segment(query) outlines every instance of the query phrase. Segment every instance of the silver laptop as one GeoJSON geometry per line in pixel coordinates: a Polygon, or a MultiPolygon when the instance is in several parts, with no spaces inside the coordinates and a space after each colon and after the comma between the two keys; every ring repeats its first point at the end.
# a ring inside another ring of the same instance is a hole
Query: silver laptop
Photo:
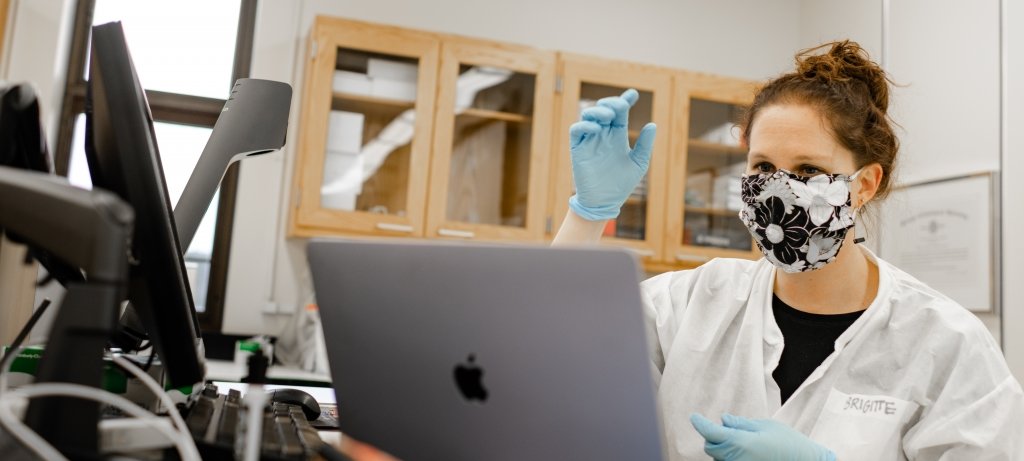
{"type": "Polygon", "coordinates": [[[624,250],[410,243],[381,243],[319,240],[309,243],[308,254],[323,325],[342,432],[406,460],[661,460],[663,451],[638,285],[639,272],[633,257],[624,250]]]}

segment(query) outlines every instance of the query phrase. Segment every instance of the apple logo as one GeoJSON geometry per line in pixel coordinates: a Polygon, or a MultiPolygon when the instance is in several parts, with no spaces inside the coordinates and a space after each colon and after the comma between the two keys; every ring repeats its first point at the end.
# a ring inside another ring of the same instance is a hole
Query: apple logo
{"type": "Polygon", "coordinates": [[[482,378],[484,370],[475,364],[475,356],[471,353],[468,357],[468,363],[462,364],[457,364],[454,369],[454,376],[458,389],[465,399],[469,401],[478,400],[481,404],[487,399],[488,393],[483,384],[482,378]]]}

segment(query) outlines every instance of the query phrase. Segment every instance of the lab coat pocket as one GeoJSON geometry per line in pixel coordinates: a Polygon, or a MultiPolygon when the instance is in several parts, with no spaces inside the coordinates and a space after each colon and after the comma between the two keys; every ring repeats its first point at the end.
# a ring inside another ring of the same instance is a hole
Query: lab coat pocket
{"type": "Polygon", "coordinates": [[[846,461],[857,460],[884,461],[905,459],[900,445],[902,429],[915,404],[911,402],[888,396],[876,395],[847,394],[834,388],[830,392],[828,399],[811,433],[811,438],[834,452],[837,459],[846,461]]]}

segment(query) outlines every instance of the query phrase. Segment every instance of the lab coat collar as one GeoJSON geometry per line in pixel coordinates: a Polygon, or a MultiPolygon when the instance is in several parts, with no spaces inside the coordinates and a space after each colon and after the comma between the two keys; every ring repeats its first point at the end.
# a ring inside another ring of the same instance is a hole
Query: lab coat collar
{"type": "Polygon", "coordinates": [[[875,297],[866,310],[835,342],[835,351],[840,352],[867,324],[878,322],[887,322],[891,312],[891,293],[894,282],[892,278],[892,270],[885,261],[880,259],[865,246],[856,245],[877,267],[879,284],[875,297]]]}

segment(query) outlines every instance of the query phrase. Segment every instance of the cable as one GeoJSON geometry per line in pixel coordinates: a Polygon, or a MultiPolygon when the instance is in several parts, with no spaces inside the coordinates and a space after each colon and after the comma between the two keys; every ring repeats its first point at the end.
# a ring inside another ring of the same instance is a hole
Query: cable
{"type": "Polygon", "coordinates": [[[151,390],[166,408],[172,420],[178,428],[179,432],[187,436],[188,442],[187,446],[190,450],[190,454],[195,456],[196,459],[200,459],[199,453],[194,441],[191,437],[190,432],[174,403],[161,386],[149,375],[132,362],[118,355],[112,357],[113,362],[139,379],[145,386],[151,390]]]}
{"type": "MultiPolygon", "coordinates": [[[[6,355],[0,361],[0,394],[11,395],[11,400],[21,395],[46,391],[56,386],[57,391],[67,390],[76,397],[99,401],[118,408],[134,416],[145,419],[154,419],[147,411],[119,396],[85,386],[69,384],[44,383],[27,386],[7,393],[6,371],[10,361],[20,353],[20,346],[28,334],[52,302],[45,298],[15,339],[6,355]],[[133,412],[132,406],[139,411],[133,412]],[[87,394],[76,394],[81,391],[87,394]]],[[[167,409],[173,422],[178,429],[179,433],[167,432],[164,426],[153,426],[174,442],[183,459],[188,460],[201,460],[198,451],[184,422],[170,398],[150,376],[140,371],[137,366],[121,357],[116,356],[112,359],[118,365],[141,380],[157,397],[167,409]]],[[[4,399],[0,399],[0,422],[27,447],[32,448],[42,459],[64,460],[63,455],[42,438],[18,420],[2,403],[4,399]]],[[[71,395],[67,393],[59,395],[71,395]]]]}
{"type": "Polygon", "coordinates": [[[7,389],[6,373],[9,365],[13,358],[19,355],[21,345],[48,307],[51,303],[50,298],[45,298],[32,315],[26,324],[22,328],[9,348],[8,352],[0,361],[0,395],[7,389]]]}
{"type": "Polygon", "coordinates": [[[19,398],[30,398],[48,396],[62,396],[97,401],[116,408],[147,423],[174,442],[175,447],[184,461],[202,461],[188,448],[192,441],[188,433],[175,432],[163,425],[154,424],[159,418],[146,410],[120,396],[87,386],[64,383],[42,383],[22,387],[11,391],[0,399],[0,423],[28,448],[47,461],[66,461],[65,457],[44,439],[19,420],[8,407],[6,402],[19,398]]]}

